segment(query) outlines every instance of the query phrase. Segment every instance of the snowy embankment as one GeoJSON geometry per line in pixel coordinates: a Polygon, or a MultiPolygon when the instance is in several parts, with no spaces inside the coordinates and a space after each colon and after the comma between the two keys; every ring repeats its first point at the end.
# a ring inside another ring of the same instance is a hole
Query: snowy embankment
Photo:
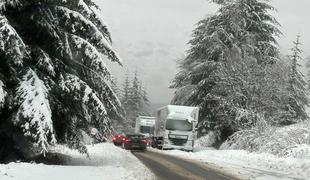
{"type": "Polygon", "coordinates": [[[206,165],[217,170],[231,174],[242,179],[270,180],[273,179],[310,179],[310,160],[306,160],[293,158],[279,158],[273,155],[269,154],[261,154],[251,153],[241,150],[220,150],[210,149],[208,150],[202,150],[194,153],[181,151],[177,150],[166,151],[152,150],[159,152],[192,160],[200,161],[201,162],[206,163],[206,165]]]}
{"type": "Polygon", "coordinates": [[[117,147],[110,143],[104,143],[102,144],[97,144],[93,146],[87,146],[90,155],[90,159],[75,151],[62,146],[58,146],[54,149],[56,152],[60,152],[71,157],[66,166],[24,163],[18,163],[0,164],[0,180],[42,180],[40,179],[48,180],[98,180],[107,179],[111,180],[130,179],[128,180],[154,179],[154,175],[137,159],[129,152],[117,147]]]}
{"type": "Polygon", "coordinates": [[[221,150],[216,150],[212,148],[206,148],[214,143],[215,134],[211,133],[197,140],[196,145],[196,152],[192,153],[174,150],[170,151],[158,151],[160,152],[206,163],[212,167],[232,174],[243,179],[263,179],[267,180],[272,179],[310,179],[310,125],[306,123],[300,123],[294,125],[283,127],[271,127],[260,130],[255,129],[237,132],[226,142],[221,146],[221,150]]]}

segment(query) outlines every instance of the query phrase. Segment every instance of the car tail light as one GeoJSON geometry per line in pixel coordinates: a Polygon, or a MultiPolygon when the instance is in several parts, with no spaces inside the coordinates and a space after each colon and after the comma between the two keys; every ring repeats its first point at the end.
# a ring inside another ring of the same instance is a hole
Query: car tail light
{"type": "Polygon", "coordinates": [[[125,143],[130,143],[131,141],[131,139],[129,139],[125,138],[125,143]]]}
{"type": "Polygon", "coordinates": [[[143,139],[140,141],[145,144],[147,144],[147,140],[143,139]]]}
{"type": "Polygon", "coordinates": [[[113,136],[112,141],[115,141],[117,139],[114,137],[113,136]]]}

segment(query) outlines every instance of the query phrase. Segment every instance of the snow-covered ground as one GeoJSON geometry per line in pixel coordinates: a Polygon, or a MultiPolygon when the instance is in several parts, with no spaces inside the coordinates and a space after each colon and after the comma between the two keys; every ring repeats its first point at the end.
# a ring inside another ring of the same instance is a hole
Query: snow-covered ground
{"type": "Polygon", "coordinates": [[[225,150],[205,149],[201,149],[196,152],[186,152],[177,150],[165,151],[161,151],[154,149],[151,151],[155,151],[184,158],[199,161],[205,163],[211,167],[215,168],[220,171],[227,172],[233,175],[242,179],[270,180],[285,179],[310,179],[310,160],[293,158],[279,158],[271,154],[261,154],[251,153],[241,150],[225,150]]]}
{"type": "Polygon", "coordinates": [[[93,146],[87,146],[90,154],[90,160],[76,151],[74,151],[62,146],[56,146],[55,151],[68,155],[72,157],[67,166],[62,166],[26,163],[18,163],[0,164],[0,179],[3,180],[54,180],[100,180],[104,179],[111,180],[118,180],[122,179],[131,180],[149,180],[154,179],[154,175],[135,157],[129,152],[117,147],[110,143],[105,143],[101,144],[97,144],[93,146]]]}

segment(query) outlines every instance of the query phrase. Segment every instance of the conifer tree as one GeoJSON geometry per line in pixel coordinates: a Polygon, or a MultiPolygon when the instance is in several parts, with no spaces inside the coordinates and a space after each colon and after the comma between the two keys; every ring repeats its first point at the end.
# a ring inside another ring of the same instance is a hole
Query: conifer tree
{"type": "Polygon", "coordinates": [[[309,92],[310,90],[310,55],[307,59],[306,57],[306,66],[305,64],[307,71],[307,77],[306,75],[307,83],[307,88],[309,92]]]}
{"type": "MultiPolygon", "coordinates": [[[[106,58],[121,65],[121,60],[113,49],[110,34],[106,26],[96,10],[97,6],[90,0],[39,0],[35,1],[25,0],[16,0],[12,1],[0,0],[0,101],[0,136],[7,137],[18,136],[23,137],[27,142],[31,142],[33,147],[43,153],[48,152],[48,146],[56,142],[67,143],[71,147],[76,148],[83,152],[87,152],[82,141],[82,131],[89,133],[91,128],[97,128],[103,137],[109,137],[112,129],[111,120],[117,117],[123,118],[121,104],[111,87],[111,74],[104,62],[106,58]],[[12,127],[10,132],[7,127],[12,127]]],[[[13,149],[20,140],[12,137],[13,149]]]]}
{"type": "Polygon", "coordinates": [[[119,97],[120,95],[120,90],[117,83],[117,78],[113,76],[111,78],[111,87],[114,93],[119,97]]]}
{"type": "Polygon", "coordinates": [[[299,61],[303,59],[302,58],[301,55],[302,51],[300,47],[301,43],[300,42],[300,36],[297,36],[296,41],[293,42],[294,46],[291,50],[291,54],[289,58],[291,62],[290,67],[289,81],[288,88],[289,97],[288,95],[286,110],[290,113],[288,114],[290,115],[283,119],[282,124],[289,124],[303,120],[306,120],[308,117],[305,108],[309,106],[306,89],[306,82],[303,75],[299,70],[300,66],[299,61]]]}
{"type": "Polygon", "coordinates": [[[128,121],[128,127],[129,129],[134,127],[135,125],[135,121],[137,116],[142,115],[149,115],[149,102],[147,93],[141,82],[137,73],[138,72],[135,72],[133,78],[130,83],[129,77],[127,72],[127,74],[124,83],[123,89],[122,104],[125,110],[127,119],[128,121]]]}
{"type": "MultiPolygon", "coordinates": [[[[131,107],[132,109],[131,103],[132,105],[131,94],[131,90],[129,76],[128,72],[127,71],[123,85],[122,93],[122,97],[121,102],[124,109],[125,110],[126,118],[130,120],[133,115],[132,114],[131,107]]],[[[130,127],[132,122],[130,122],[127,120],[127,130],[130,127]]]]}
{"type": "Polygon", "coordinates": [[[142,109],[141,107],[142,110],[139,111],[141,111],[141,115],[149,116],[150,114],[150,102],[147,91],[146,86],[145,88],[141,82],[140,88],[141,96],[141,105],[142,109]]]}
{"type": "Polygon", "coordinates": [[[200,106],[200,131],[206,130],[215,130],[220,132],[220,139],[225,139],[230,134],[243,128],[248,128],[253,127],[261,116],[267,116],[268,105],[263,103],[267,96],[264,92],[269,91],[271,97],[278,92],[262,88],[271,83],[264,81],[268,75],[268,68],[273,64],[277,63],[278,59],[278,49],[275,37],[281,34],[277,27],[279,23],[269,14],[269,10],[273,10],[273,7],[269,5],[267,0],[237,0],[217,1],[213,1],[221,6],[217,13],[200,21],[193,33],[193,37],[189,43],[191,46],[187,53],[186,57],[180,64],[180,71],[176,76],[171,87],[177,89],[175,96],[183,98],[183,102],[175,98],[174,101],[182,104],[196,106],[200,106]],[[186,96],[179,95],[187,91],[191,92],[186,96]]]}

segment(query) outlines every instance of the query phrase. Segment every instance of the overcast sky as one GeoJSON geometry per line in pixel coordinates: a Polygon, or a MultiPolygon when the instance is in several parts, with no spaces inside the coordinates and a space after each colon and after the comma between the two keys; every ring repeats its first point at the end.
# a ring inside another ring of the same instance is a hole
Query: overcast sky
{"type": "MultiPolygon", "coordinates": [[[[167,87],[177,71],[176,61],[184,56],[185,52],[188,48],[187,43],[191,37],[191,33],[194,28],[196,23],[205,16],[216,12],[216,7],[207,0],[95,0],[102,10],[102,14],[110,29],[115,49],[118,51],[124,62],[124,67],[120,68],[112,64],[109,64],[111,70],[121,84],[127,71],[132,74],[136,70],[142,81],[147,87],[150,98],[153,103],[169,103],[173,95],[173,91],[167,87]]],[[[297,34],[302,35],[302,40],[304,53],[303,56],[306,57],[310,55],[310,13],[309,9],[310,5],[310,0],[274,0],[272,3],[278,11],[275,16],[282,25],[281,30],[284,35],[279,40],[280,48],[283,54],[286,54],[297,34]]]]}

